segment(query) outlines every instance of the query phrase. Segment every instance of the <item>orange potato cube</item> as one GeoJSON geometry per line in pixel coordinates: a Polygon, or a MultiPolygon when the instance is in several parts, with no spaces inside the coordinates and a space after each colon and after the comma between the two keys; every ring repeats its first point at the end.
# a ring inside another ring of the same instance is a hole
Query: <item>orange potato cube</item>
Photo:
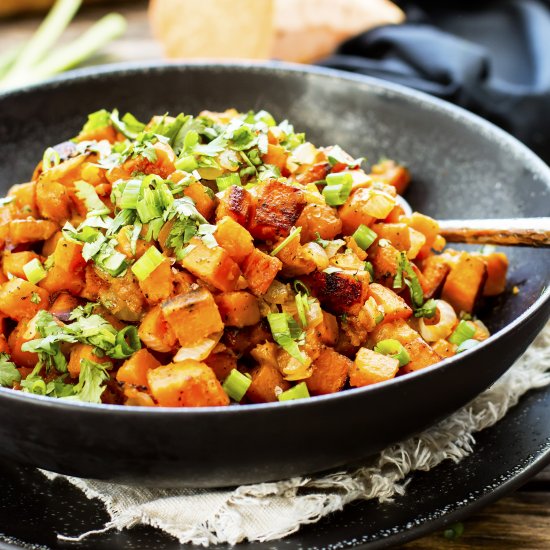
{"type": "Polygon", "coordinates": [[[182,346],[190,346],[202,340],[212,334],[223,330],[224,326],[217,306],[211,293],[205,288],[198,288],[169,299],[161,304],[162,312],[166,321],[173,331],[182,346]]]}
{"type": "Polygon", "coordinates": [[[167,407],[189,407],[222,406],[229,404],[229,399],[212,369],[203,363],[191,360],[180,362],[147,370],[147,380],[151,393],[158,404],[167,407]]]}
{"type": "Polygon", "coordinates": [[[238,223],[243,226],[248,224],[252,210],[253,202],[251,195],[244,187],[232,185],[221,194],[216,212],[216,220],[219,220],[227,216],[233,219],[238,223]]]}
{"type": "Polygon", "coordinates": [[[224,325],[229,326],[242,327],[254,325],[260,322],[261,317],[257,298],[248,292],[244,291],[237,291],[224,293],[216,297],[215,300],[219,310],[224,325]]]}
{"type": "Polygon", "coordinates": [[[408,251],[411,245],[409,227],[403,223],[382,223],[380,224],[375,224],[370,228],[375,231],[380,239],[385,239],[391,242],[393,247],[400,251],[408,251]]]}
{"type": "Polygon", "coordinates": [[[71,348],[70,359],[68,365],[68,370],[72,378],[76,378],[79,376],[81,369],[81,363],[84,359],[98,363],[104,364],[112,361],[108,356],[99,356],[94,353],[94,347],[90,345],[81,343],[77,343],[71,348]]]}
{"type": "Polygon", "coordinates": [[[190,242],[191,250],[181,261],[182,265],[195,276],[220,290],[227,292],[235,289],[237,285],[241,272],[237,263],[233,260],[225,249],[219,246],[212,248],[208,248],[200,239],[194,238],[190,242]]]}
{"type": "Polygon", "coordinates": [[[169,298],[172,293],[174,284],[174,279],[169,258],[164,258],[162,262],[150,273],[148,277],[141,281],[138,281],[140,288],[145,298],[149,304],[156,304],[169,298]]]}
{"type": "Polygon", "coordinates": [[[52,221],[48,220],[37,220],[28,216],[28,218],[12,220],[9,224],[9,237],[12,243],[15,244],[27,243],[45,240],[52,236],[58,229],[58,225],[52,221]]]}
{"type": "Polygon", "coordinates": [[[255,403],[276,402],[277,398],[276,388],[280,388],[284,392],[291,386],[283,377],[279,370],[267,363],[263,363],[251,371],[252,382],[247,391],[246,396],[251,402],[255,403]]]}
{"type": "Polygon", "coordinates": [[[22,350],[21,348],[23,344],[39,336],[38,335],[32,334],[28,334],[28,328],[29,320],[23,320],[18,323],[9,336],[8,340],[9,352],[13,361],[20,367],[25,367],[34,368],[38,362],[39,358],[37,353],[22,350]]]}
{"type": "Polygon", "coordinates": [[[505,254],[496,252],[494,253],[482,256],[486,263],[487,267],[487,279],[483,288],[483,296],[494,296],[504,292],[506,285],[506,277],[508,266],[508,260],[505,254]]]}
{"type": "Polygon", "coordinates": [[[334,209],[328,205],[324,204],[309,203],[305,207],[296,223],[296,227],[302,227],[302,231],[300,237],[301,242],[305,243],[313,241],[319,236],[323,239],[331,240],[341,233],[342,229],[342,223],[334,209]]]}
{"type": "Polygon", "coordinates": [[[217,227],[214,236],[219,245],[224,248],[232,259],[239,264],[243,262],[245,258],[253,252],[254,248],[253,239],[249,231],[229,216],[225,216],[217,222],[217,227]]]}
{"type": "Polygon", "coordinates": [[[29,319],[35,315],[38,311],[49,307],[49,293],[45,290],[25,280],[18,278],[14,278],[0,285],[0,312],[9,317],[18,321],[25,319],[29,319]]]}
{"type": "Polygon", "coordinates": [[[177,340],[176,335],[164,317],[160,306],[157,305],[149,310],[144,316],[138,329],[138,334],[142,342],[149,348],[155,351],[165,353],[173,351],[176,345],[177,340]]]}
{"type": "Polygon", "coordinates": [[[259,295],[265,294],[273,281],[282,267],[282,262],[277,258],[264,253],[258,249],[254,249],[252,253],[245,259],[242,265],[243,274],[250,288],[254,294],[259,295]]]}
{"type": "Polygon", "coordinates": [[[451,304],[457,312],[463,311],[470,313],[474,310],[475,304],[478,297],[481,293],[486,279],[487,269],[485,261],[479,256],[462,253],[446,279],[442,291],[441,298],[451,304]]]}
{"type": "Polygon", "coordinates": [[[8,273],[16,277],[27,279],[26,275],[23,268],[27,263],[34,259],[40,260],[40,257],[36,253],[29,251],[25,251],[21,252],[14,252],[16,253],[4,252],[2,259],[2,269],[7,278],[8,273]]]}
{"type": "Polygon", "coordinates": [[[361,188],[351,194],[343,205],[339,207],[338,212],[342,225],[342,230],[345,235],[350,235],[354,233],[361,224],[367,225],[371,225],[375,218],[371,216],[366,212],[367,204],[371,196],[371,189],[361,188]]]}
{"type": "Polygon", "coordinates": [[[339,330],[337,318],[333,315],[323,310],[322,312],[323,320],[320,324],[315,327],[316,332],[317,331],[320,342],[328,346],[335,346],[338,339],[339,330]]]}
{"type": "Polygon", "coordinates": [[[210,189],[198,182],[193,182],[185,188],[183,194],[193,200],[197,209],[206,219],[210,219],[216,207],[216,199],[210,189]]]}
{"type": "Polygon", "coordinates": [[[382,306],[384,313],[384,319],[386,322],[400,318],[405,319],[412,315],[412,310],[401,297],[391,290],[377,283],[372,283],[369,287],[369,293],[374,299],[378,305],[382,306]]]}
{"type": "Polygon", "coordinates": [[[399,370],[399,361],[391,357],[383,355],[366,348],[360,348],[357,354],[349,373],[350,386],[361,387],[377,383],[394,378],[399,370]]]}
{"type": "Polygon", "coordinates": [[[422,278],[420,280],[423,290],[425,298],[428,299],[436,295],[439,290],[442,286],[450,270],[449,266],[443,258],[437,255],[433,255],[426,258],[423,263],[422,278]]]}
{"type": "Polygon", "coordinates": [[[406,374],[412,372],[419,370],[441,361],[441,358],[420,336],[411,342],[404,344],[405,349],[409,355],[410,361],[408,364],[402,367],[402,372],[406,374]]]}
{"type": "Polygon", "coordinates": [[[158,368],[161,364],[147,349],[143,348],[134,353],[129,359],[128,358],[118,370],[116,376],[117,381],[136,386],[148,388],[147,373],[150,369],[158,368]]]}
{"type": "Polygon", "coordinates": [[[312,374],[306,381],[308,389],[312,395],[317,395],[333,393],[340,391],[343,387],[348,377],[348,374],[353,367],[353,361],[330,348],[326,348],[321,352],[319,356],[314,362],[312,366],[313,369],[312,374]]]}

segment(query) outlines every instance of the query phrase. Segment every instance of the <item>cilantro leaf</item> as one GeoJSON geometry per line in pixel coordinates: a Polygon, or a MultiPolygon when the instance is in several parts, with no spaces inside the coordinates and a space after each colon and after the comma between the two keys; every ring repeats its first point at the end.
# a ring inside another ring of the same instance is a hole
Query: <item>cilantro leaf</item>
{"type": "Polygon", "coordinates": [[[74,396],[68,398],[93,403],[100,403],[102,395],[106,387],[105,383],[109,378],[109,374],[107,370],[112,367],[111,363],[105,363],[101,364],[87,359],[81,359],[81,368],[78,382],[74,387],[74,396]]]}
{"type": "Polygon", "coordinates": [[[0,353],[0,386],[7,387],[13,387],[14,383],[21,381],[21,376],[15,364],[10,359],[9,355],[6,353],[0,353]]]}
{"type": "Polygon", "coordinates": [[[103,109],[88,115],[88,119],[83,127],[81,132],[84,133],[90,132],[97,129],[106,127],[110,125],[111,119],[111,113],[103,109]]]}

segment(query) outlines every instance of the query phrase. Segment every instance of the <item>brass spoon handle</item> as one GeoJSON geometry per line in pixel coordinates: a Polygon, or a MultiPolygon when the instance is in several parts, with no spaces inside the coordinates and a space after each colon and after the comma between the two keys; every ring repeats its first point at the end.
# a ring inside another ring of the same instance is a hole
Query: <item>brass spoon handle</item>
{"type": "Polygon", "coordinates": [[[489,219],[471,220],[439,220],[440,233],[449,242],[454,242],[478,244],[512,245],[538,247],[550,247],[550,217],[545,217],[535,218],[489,219]]]}

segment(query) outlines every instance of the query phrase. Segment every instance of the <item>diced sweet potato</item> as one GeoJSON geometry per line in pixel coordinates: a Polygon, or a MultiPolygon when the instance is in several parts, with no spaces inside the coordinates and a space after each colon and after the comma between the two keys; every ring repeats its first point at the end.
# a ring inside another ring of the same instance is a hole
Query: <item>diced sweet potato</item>
{"type": "Polygon", "coordinates": [[[50,313],[63,322],[68,322],[70,319],[71,311],[79,305],[79,300],[75,297],[70,294],[65,292],[61,292],[54,301],[50,307],[49,310],[50,313]]]}
{"type": "Polygon", "coordinates": [[[173,351],[176,345],[176,335],[165,319],[160,306],[155,306],[148,311],[143,318],[138,329],[138,334],[142,342],[149,348],[155,351],[167,353],[173,351]]]}
{"type": "Polygon", "coordinates": [[[260,323],[253,326],[240,329],[229,327],[224,331],[223,341],[227,348],[239,356],[250,353],[251,350],[259,344],[272,340],[271,332],[267,326],[267,323],[260,323]]]}
{"type": "Polygon", "coordinates": [[[34,368],[38,362],[39,358],[37,353],[35,353],[21,350],[23,344],[39,336],[33,333],[29,334],[29,320],[23,320],[18,323],[9,336],[8,340],[9,352],[13,361],[19,366],[24,367],[34,368]]]}
{"type": "Polygon", "coordinates": [[[338,353],[331,348],[326,348],[320,354],[318,358],[314,361],[312,375],[306,381],[309,392],[313,395],[317,395],[333,393],[340,391],[343,387],[348,377],[348,374],[353,367],[353,362],[346,357],[338,353]]]}
{"type": "Polygon", "coordinates": [[[243,262],[245,258],[253,252],[254,248],[253,239],[248,230],[241,225],[231,217],[225,216],[218,221],[216,230],[214,236],[219,245],[224,248],[232,259],[239,264],[243,262]]]}
{"type": "Polygon", "coordinates": [[[477,298],[481,294],[486,278],[487,268],[485,262],[481,257],[472,255],[466,253],[462,253],[457,262],[452,268],[445,281],[442,292],[441,298],[451,304],[457,312],[464,311],[470,313],[473,311],[477,298]]]}
{"type": "Polygon", "coordinates": [[[131,406],[147,406],[152,407],[156,406],[156,404],[151,396],[147,393],[139,390],[133,386],[128,385],[123,388],[125,398],[124,405],[131,406]]]}
{"type": "Polygon", "coordinates": [[[47,257],[54,253],[58,242],[62,237],[62,231],[56,231],[51,237],[44,241],[41,252],[43,257],[47,257]]]}
{"type": "Polygon", "coordinates": [[[440,339],[432,345],[432,350],[436,353],[442,358],[447,358],[455,355],[458,346],[449,342],[446,340],[440,339]]]}
{"type": "Polygon", "coordinates": [[[368,260],[372,263],[374,272],[375,280],[390,286],[392,285],[399,266],[400,258],[399,251],[390,244],[384,246],[373,245],[368,249],[368,260]]]}
{"type": "Polygon", "coordinates": [[[356,387],[366,386],[394,378],[399,370],[399,361],[391,357],[383,355],[366,348],[360,348],[357,354],[354,362],[349,372],[349,377],[350,385],[356,387]]]}
{"type": "Polygon", "coordinates": [[[62,238],[57,242],[54,254],[54,264],[70,272],[75,272],[83,269],[86,263],[82,255],[83,244],[74,242],[64,238],[62,238]]]}
{"type": "Polygon", "coordinates": [[[506,285],[506,277],[508,266],[508,259],[504,253],[495,252],[487,255],[482,256],[486,263],[487,267],[487,279],[483,288],[483,296],[494,296],[504,292],[506,285]]]}
{"type": "Polygon", "coordinates": [[[271,180],[266,185],[261,195],[257,201],[255,211],[248,228],[253,237],[271,241],[288,236],[291,229],[296,223],[306,204],[303,193],[300,189],[276,180],[271,180]]]}
{"type": "Polygon", "coordinates": [[[334,209],[328,205],[323,204],[310,203],[306,205],[296,223],[296,226],[302,228],[300,238],[302,243],[313,241],[319,236],[323,239],[332,240],[342,232],[342,223],[334,209]]]}
{"type": "Polygon", "coordinates": [[[296,179],[304,185],[315,182],[319,181],[323,181],[331,170],[331,166],[329,162],[323,161],[308,166],[307,168],[301,167],[301,173],[297,175],[296,179]]]}
{"type": "Polygon", "coordinates": [[[400,318],[405,319],[412,315],[412,310],[403,299],[390,289],[376,283],[372,283],[369,287],[369,295],[372,296],[378,305],[382,306],[384,313],[384,320],[387,322],[400,318]]]}
{"type": "Polygon", "coordinates": [[[194,202],[198,211],[207,219],[210,219],[216,207],[216,201],[215,197],[210,189],[198,182],[193,182],[184,189],[184,195],[191,198],[194,202]]]}
{"type": "Polygon", "coordinates": [[[403,223],[383,223],[379,224],[375,224],[370,228],[375,231],[380,239],[384,239],[389,240],[393,247],[400,251],[408,251],[411,245],[409,233],[409,227],[403,223]]]}
{"type": "Polygon", "coordinates": [[[212,334],[223,330],[224,326],[217,306],[211,293],[205,288],[198,288],[169,299],[161,304],[162,313],[182,346],[191,346],[212,334]]]}
{"type": "Polygon", "coordinates": [[[314,296],[319,299],[323,308],[335,315],[340,315],[345,313],[355,315],[359,312],[367,296],[368,288],[367,284],[352,274],[344,272],[339,272],[329,273],[316,271],[304,279],[311,289],[314,296]]]}
{"type": "Polygon", "coordinates": [[[376,328],[372,331],[371,336],[374,344],[386,339],[395,339],[404,345],[420,337],[419,333],[413,329],[402,319],[397,319],[390,322],[385,322],[376,326],[376,328]]]}
{"type": "Polygon", "coordinates": [[[200,239],[194,238],[189,245],[193,247],[190,251],[181,261],[182,265],[195,276],[205,281],[216,288],[223,291],[228,291],[235,290],[239,278],[241,274],[239,267],[226,250],[219,246],[212,248],[208,248],[200,239]]]}
{"type": "Polygon", "coordinates": [[[423,263],[423,271],[422,269],[423,278],[421,282],[425,298],[429,299],[435,296],[441,288],[450,270],[449,266],[445,260],[439,256],[433,255],[426,258],[423,263]]]}
{"type": "Polygon", "coordinates": [[[161,364],[147,349],[142,348],[125,361],[123,365],[118,370],[116,376],[117,381],[135,386],[148,388],[147,373],[150,369],[158,368],[161,364]]]}
{"type": "Polygon", "coordinates": [[[375,218],[366,213],[366,205],[371,195],[370,189],[362,188],[352,193],[343,205],[338,210],[338,214],[342,223],[342,230],[345,235],[350,235],[354,233],[361,224],[368,225],[372,224],[375,218]]]}
{"type": "Polygon", "coordinates": [[[58,229],[58,225],[52,221],[48,220],[37,220],[28,216],[28,218],[12,220],[9,224],[9,238],[14,245],[23,243],[27,243],[45,240],[52,236],[58,229]]]}
{"type": "Polygon", "coordinates": [[[241,328],[245,326],[251,326],[261,321],[260,312],[257,298],[253,295],[244,291],[238,291],[234,292],[228,292],[218,295],[215,299],[217,305],[223,322],[226,326],[233,326],[241,328]]]}
{"type": "Polygon", "coordinates": [[[318,333],[319,339],[322,343],[328,346],[334,346],[338,339],[339,329],[337,319],[334,315],[322,310],[323,320],[320,324],[315,327],[315,329],[318,333]]]}
{"type": "Polygon", "coordinates": [[[147,377],[149,387],[154,398],[160,406],[171,407],[186,407],[221,406],[229,404],[229,399],[213,371],[206,364],[191,360],[187,360],[179,363],[175,363],[148,370],[147,377]]]}
{"type": "Polygon", "coordinates": [[[251,370],[252,382],[248,389],[246,395],[249,400],[254,403],[275,402],[277,399],[276,389],[279,388],[284,392],[291,386],[283,377],[281,373],[274,367],[265,363],[251,370]]]}
{"type": "Polygon", "coordinates": [[[57,181],[41,181],[39,180],[36,185],[36,200],[39,212],[41,217],[52,220],[57,223],[62,224],[70,218],[71,214],[71,199],[66,186],[57,181]]]}
{"type": "Polygon", "coordinates": [[[405,349],[409,355],[410,361],[408,364],[402,367],[402,372],[405,374],[419,370],[436,363],[442,359],[420,336],[414,340],[408,343],[404,344],[405,349]]]}
{"type": "Polygon", "coordinates": [[[148,277],[141,281],[139,281],[139,286],[145,298],[149,304],[156,304],[169,298],[172,293],[174,284],[172,271],[169,258],[164,258],[160,265],[159,265],[152,271],[148,277]]]}
{"type": "Polygon", "coordinates": [[[45,290],[25,280],[18,278],[14,278],[0,285],[0,311],[5,315],[18,321],[31,318],[41,309],[47,309],[49,306],[49,293],[45,290]]]}
{"type": "Polygon", "coordinates": [[[29,251],[25,251],[21,252],[17,252],[13,253],[9,252],[5,252],[2,258],[2,268],[3,272],[6,276],[9,274],[23,279],[27,279],[26,275],[23,268],[26,264],[34,259],[40,260],[40,257],[36,253],[29,251]]]}
{"type": "Polygon", "coordinates": [[[241,225],[246,226],[250,218],[253,202],[251,195],[244,187],[236,186],[231,186],[222,193],[216,212],[216,221],[228,216],[241,225]]]}
{"type": "Polygon", "coordinates": [[[439,225],[437,221],[430,217],[415,211],[409,218],[401,219],[411,227],[421,233],[426,237],[426,241],[419,254],[421,258],[428,256],[431,252],[431,248],[439,234],[439,225]]]}
{"type": "Polygon", "coordinates": [[[70,359],[68,365],[68,370],[72,378],[76,378],[79,376],[81,369],[81,363],[84,359],[98,363],[106,363],[112,360],[106,356],[99,356],[94,353],[94,347],[87,344],[77,343],[71,348],[70,359]]]}
{"type": "Polygon", "coordinates": [[[85,281],[85,272],[81,270],[73,272],[65,269],[60,265],[55,265],[48,270],[45,278],[39,282],[39,286],[52,294],[62,291],[68,291],[74,295],[78,295],[84,287],[85,281]]]}
{"type": "Polygon", "coordinates": [[[232,370],[237,368],[237,358],[233,353],[228,350],[217,353],[211,353],[204,361],[214,372],[219,381],[223,382],[232,370]]]}
{"type": "Polygon", "coordinates": [[[273,165],[277,167],[282,171],[286,167],[286,163],[288,154],[285,148],[279,145],[276,145],[269,143],[267,153],[262,154],[262,162],[265,164],[273,165]]]}
{"type": "Polygon", "coordinates": [[[402,195],[407,188],[411,178],[408,169],[392,160],[384,160],[372,166],[371,175],[375,181],[382,181],[387,184],[394,186],[398,194],[402,195]]]}
{"type": "Polygon", "coordinates": [[[255,295],[264,295],[282,267],[282,262],[277,258],[264,253],[258,249],[254,249],[252,253],[245,259],[242,265],[243,274],[250,288],[255,295]]]}

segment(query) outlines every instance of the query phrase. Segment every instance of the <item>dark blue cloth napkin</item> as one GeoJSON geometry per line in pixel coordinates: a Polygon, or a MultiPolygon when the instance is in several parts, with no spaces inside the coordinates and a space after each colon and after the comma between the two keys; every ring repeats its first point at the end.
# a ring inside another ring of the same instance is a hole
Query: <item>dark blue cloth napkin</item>
{"type": "Polygon", "coordinates": [[[323,65],[382,78],[418,89],[458,104],[496,123],[517,137],[550,163],[550,1],[537,0],[455,1],[438,2],[417,0],[399,2],[407,14],[407,24],[379,27],[344,42],[334,55],[319,63],[323,65]]]}

